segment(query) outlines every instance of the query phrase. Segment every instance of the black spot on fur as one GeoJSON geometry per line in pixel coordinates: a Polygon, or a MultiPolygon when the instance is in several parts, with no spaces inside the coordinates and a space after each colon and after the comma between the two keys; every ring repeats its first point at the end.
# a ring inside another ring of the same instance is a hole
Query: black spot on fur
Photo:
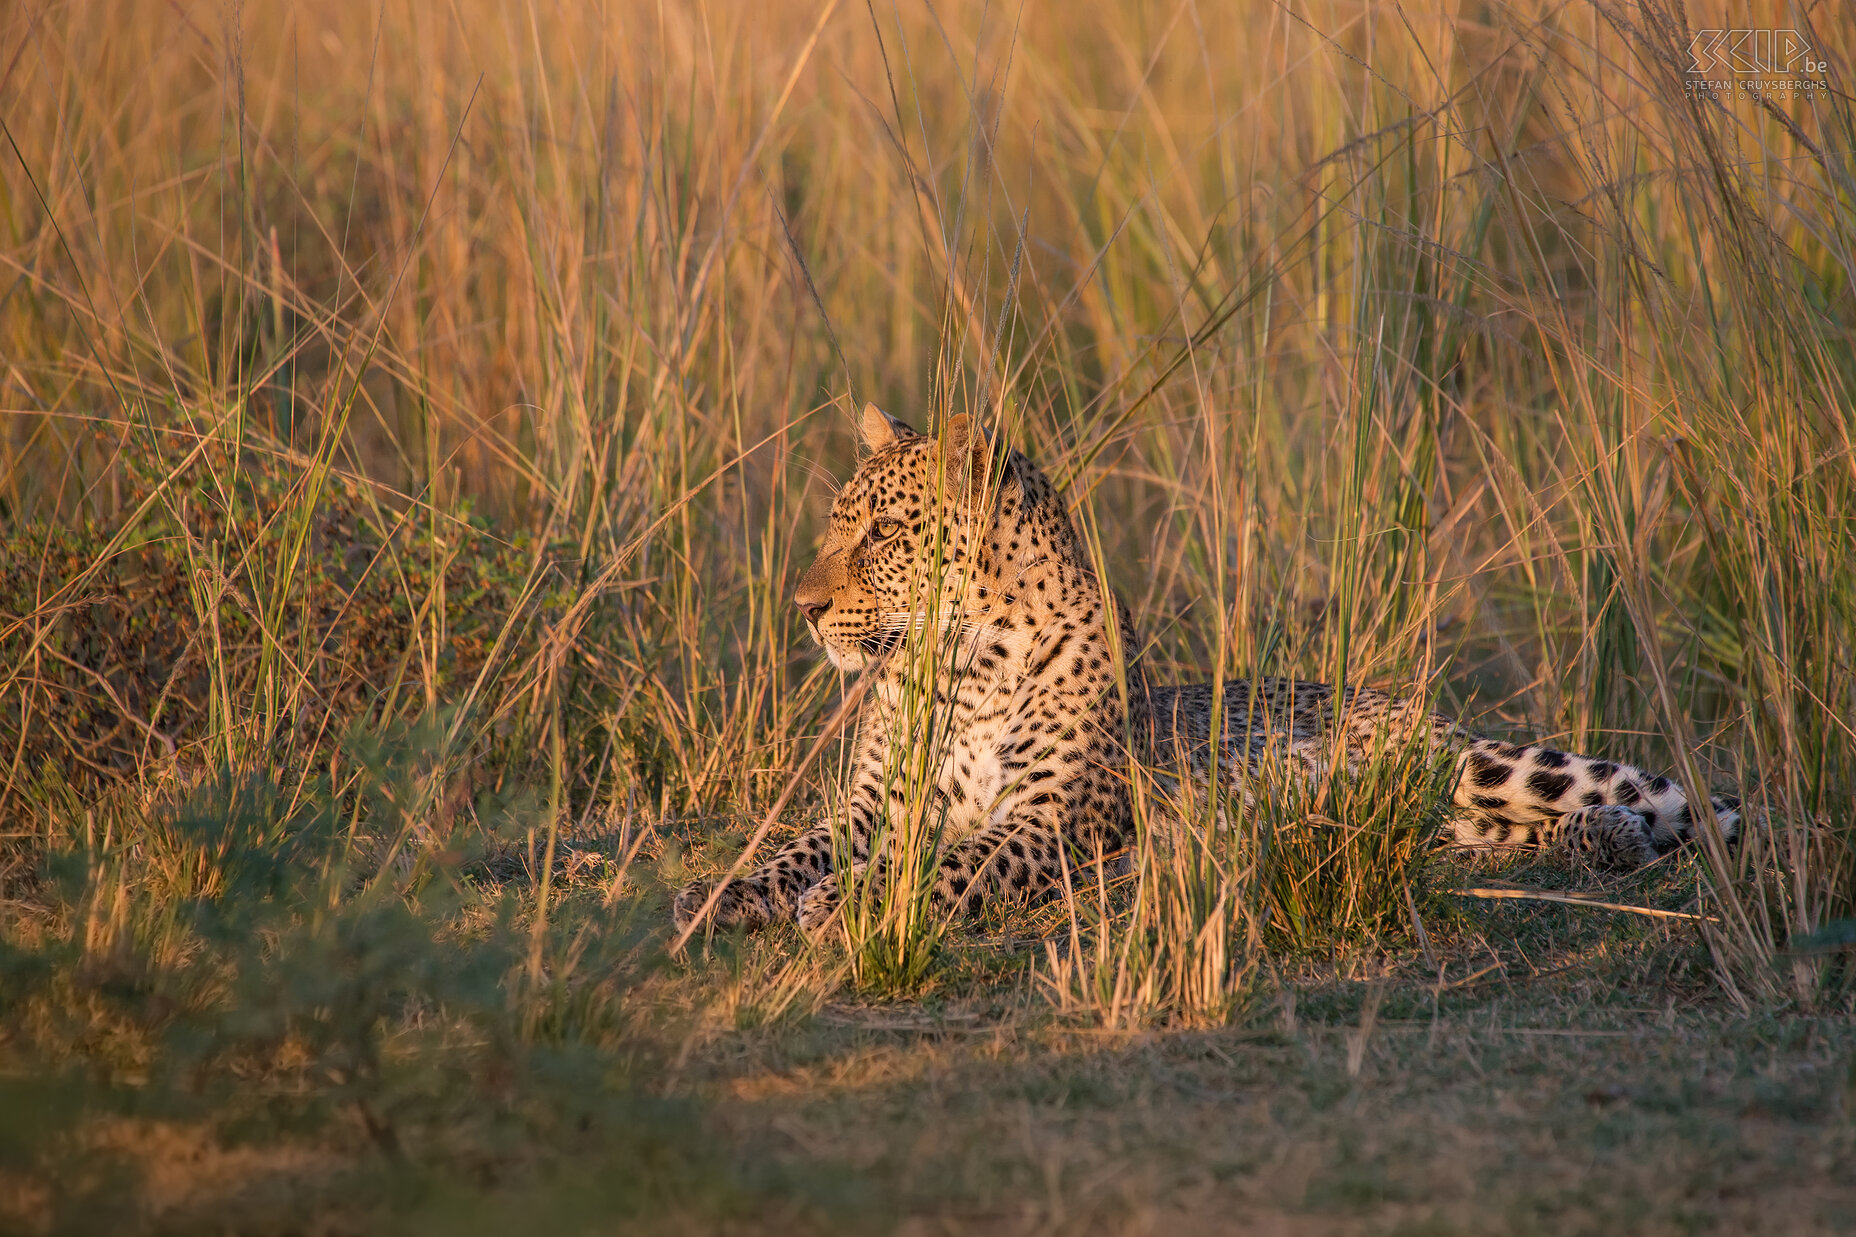
{"type": "Polygon", "coordinates": [[[1571,789],[1574,780],[1571,775],[1562,773],[1551,773],[1543,770],[1534,772],[1527,778],[1527,785],[1530,790],[1548,803],[1556,803],[1571,789]]]}
{"type": "Polygon", "coordinates": [[[1560,768],[1566,764],[1568,758],[1565,753],[1549,748],[1537,749],[1534,755],[1534,761],[1537,767],[1545,769],[1560,768]]]}
{"type": "Polygon", "coordinates": [[[1492,787],[1506,782],[1513,772],[1511,766],[1491,759],[1481,753],[1475,753],[1470,757],[1469,766],[1470,781],[1478,787],[1492,787]]]}

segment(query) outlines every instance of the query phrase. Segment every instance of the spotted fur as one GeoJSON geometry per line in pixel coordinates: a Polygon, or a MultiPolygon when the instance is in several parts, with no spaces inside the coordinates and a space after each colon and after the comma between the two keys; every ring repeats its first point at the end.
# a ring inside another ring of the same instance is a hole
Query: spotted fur
{"type": "MultiPolygon", "coordinates": [[[[800,580],[795,600],[832,663],[875,676],[857,730],[850,789],[837,835],[849,842],[851,864],[866,866],[884,814],[904,810],[906,792],[893,776],[892,744],[925,742],[919,715],[909,724],[908,700],[922,660],[898,654],[910,632],[931,624],[944,654],[934,663],[935,797],[944,821],[933,902],[943,913],[972,912],[990,897],[1048,895],[1061,890],[1066,859],[1111,854],[1132,840],[1127,737],[1143,759],[1208,765],[1214,688],[1150,686],[1136,654],[1128,610],[1091,572],[1060,493],[1020,452],[995,453],[964,415],[953,417],[937,441],[869,407],[861,428],[871,454],[837,496],[820,555],[800,580]]],[[[1218,763],[1240,781],[1274,750],[1312,768],[1336,754],[1353,764],[1391,743],[1424,736],[1458,753],[1453,839],[1464,847],[1541,848],[1617,869],[1647,863],[1695,836],[1695,824],[1683,788],[1625,764],[1476,736],[1414,701],[1366,688],[1267,678],[1225,684],[1218,763]]],[[[795,917],[809,930],[826,922],[838,904],[831,821],[814,826],[716,897],[716,924],[756,926],[795,917]]],[[[711,893],[697,882],[676,897],[673,917],[685,927],[711,893]]],[[[1738,804],[1719,796],[1708,801],[1725,838],[1738,830],[1738,804]]]]}

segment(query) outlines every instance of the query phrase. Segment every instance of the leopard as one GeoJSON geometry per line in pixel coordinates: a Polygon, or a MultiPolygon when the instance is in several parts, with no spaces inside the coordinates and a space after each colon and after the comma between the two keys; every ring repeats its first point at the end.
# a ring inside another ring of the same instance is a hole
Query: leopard
{"type": "Polygon", "coordinates": [[[1705,810],[1725,845],[1740,832],[1740,803],[1726,794],[1694,799],[1676,782],[1622,762],[1481,735],[1436,712],[1418,694],[1273,676],[1174,686],[1150,682],[1127,604],[1103,579],[1073,523],[1065,494],[1024,452],[1005,447],[963,412],[946,418],[939,434],[926,434],[870,404],[858,419],[863,461],[835,495],[817,557],[799,579],[793,599],[809,634],[837,670],[866,677],[839,815],[827,814],[745,875],[724,882],[692,881],[672,899],[673,924],[687,933],[703,914],[712,928],[755,928],[792,920],[810,934],[833,922],[852,874],[881,882],[896,832],[883,828],[930,792],[939,823],[928,904],[947,920],[976,914],[992,900],[1062,897],[1075,865],[1129,852],[1136,830],[1130,761],[1230,777],[1240,788],[1275,756],[1313,776],[1339,760],[1358,767],[1391,744],[1427,742],[1454,763],[1444,844],[1496,852],[1536,851],[1608,870],[1635,870],[1697,839],[1705,810]],[[896,776],[902,756],[928,762],[924,780],[896,776]]]}

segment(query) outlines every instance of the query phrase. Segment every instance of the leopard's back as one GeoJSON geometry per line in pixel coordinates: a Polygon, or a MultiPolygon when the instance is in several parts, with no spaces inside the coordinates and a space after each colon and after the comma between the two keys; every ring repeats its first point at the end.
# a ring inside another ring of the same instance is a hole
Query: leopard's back
{"type": "Polygon", "coordinates": [[[1226,760],[1241,758],[1248,767],[1273,748],[1300,751],[1333,746],[1352,760],[1363,759],[1393,743],[1402,744],[1420,739],[1456,750],[1475,738],[1454,723],[1429,711],[1421,700],[1363,687],[1340,687],[1313,681],[1267,677],[1229,679],[1222,685],[1200,683],[1175,686],[1146,685],[1140,717],[1147,756],[1158,764],[1185,760],[1200,767],[1210,747],[1214,726],[1226,760]]]}

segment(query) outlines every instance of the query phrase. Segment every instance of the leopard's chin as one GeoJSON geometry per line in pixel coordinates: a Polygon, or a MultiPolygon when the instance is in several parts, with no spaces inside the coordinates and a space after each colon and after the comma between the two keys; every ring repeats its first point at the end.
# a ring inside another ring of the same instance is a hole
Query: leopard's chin
{"type": "Polygon", "coordinates": [[[828,638],[815,628],[809,628],[812,636],[834,668],[842,672],[862,671],[874,657],[864,648],[865,640],[856,637],[846,638],[839,636],[828,638]]]}
{"type": "Polygon", "coordinates": [[[821,645],[829,661],[835,669],[846,672],[862,670],[867,663],[867,657],[857,648],[844,649],[821,641],[821,645]]]}

